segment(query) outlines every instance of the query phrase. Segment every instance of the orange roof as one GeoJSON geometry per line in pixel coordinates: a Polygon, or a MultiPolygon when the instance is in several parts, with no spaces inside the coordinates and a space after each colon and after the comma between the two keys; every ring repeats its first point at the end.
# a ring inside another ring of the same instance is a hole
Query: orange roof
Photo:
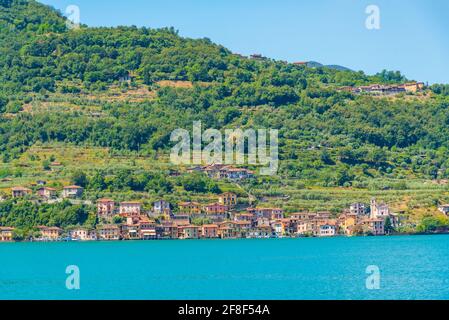
{"type": "Polygon", "coordinates": [[[11,190],[14,191],[30,191],[32,190],[27,188],[21,187],[12,187],[11,190]]]}
{"type": "Polygon", "coordinates": [[[54,191],[58,191],[54,188],[48,187],[42,187],[37,190],[43,190],[54,191]]]}
{"type": "Polygon", "coordinates": [[[121,202],[120,205],[141,205],[142,203],[138,201],[124,201],[126,202],[121,202]]]}
{"type": "Polygon", "coordinates": [[[98,202],[114,202],[114,200],[105,198],[104,199],[100,199],[96,201],[98,202]]]}
{"type": "Polygon", "coordinates": [[[218,225],[214,224],[206,224],[201,227],[205,228],[218,228],[218,225]]]}
{"type": "Polygon", "coordinates": [[[70,185],[72,186],[65,186],[64,189],[84,189],[82,187],[74,185],[70,185]]]}

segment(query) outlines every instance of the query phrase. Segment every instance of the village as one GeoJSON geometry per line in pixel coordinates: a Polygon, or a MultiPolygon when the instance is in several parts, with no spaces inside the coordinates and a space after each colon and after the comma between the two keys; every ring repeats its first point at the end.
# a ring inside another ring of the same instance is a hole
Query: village
{"type": "MultiPolygon", "coordinates": [[[[366,235],[380,236],[389,233],[388,228],[398,228],[402,222],[402,217],[394,213],[387,204],[372,199],[370,204],[354,203],[337,216],[327,212],[302,212],[286,214],[282,208],[266,208],[250,206],[243,210],[237,210],[239,202],[238,196],[230,191],[219,195],[214,203],[181,202],[173,204],[161,199],[155,202],[150,210],[144,210],[141,201],[129,201],[117,203],[114,199],[97,199],[96,204],[96,212],[99,223],[95,229],[90,230],[83,227],[74,227],[66,230],[53,226],[37,226],[39,236],[28,240],[33,241],[86,241],[188,239],[220,239],[306,237],[324,237],[366,235]],[[193,221],[207,221],[207,223],[194,224],[193,221]]],[[[36,191],[36,196],[48,203],[66,199],[78,203],[82,202],[83,188],[78,186],[65,186],[59,195],[56,189],[45,186],[44,181],[37,181],[41,184],[36,191]]],[[[32,195],[32,190],[24,187],[12,187],[11,198],[24,198],[32,195]]],[[[0,227],[0,242],[13,241],[14,227],[0,227]]],[[[438,209],[445,214],[449,214],[449,205],[443,205],[438,209]]],[[[223,166],[218,172],[226,172],[223,166]]],[[[94,205],[89,200],[83,203],[94,205]]],[[[242,178],[231,174],[231,178],[242,178]]],[[[202,169],[207,171],[210,167],[202,169]]]]}

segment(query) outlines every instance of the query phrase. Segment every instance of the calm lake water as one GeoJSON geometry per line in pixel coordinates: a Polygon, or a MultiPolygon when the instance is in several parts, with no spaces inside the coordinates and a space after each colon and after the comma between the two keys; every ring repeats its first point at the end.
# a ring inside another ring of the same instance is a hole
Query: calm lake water
{"type": "Polygon", "coordinates": [[[120,242],[64,243],[22,243],[0,244],[0,299],[449,299],[449,235],[435,236],[368,237],[364,238],[241,240],[120,242]],[[70,265],[77,265],[80,270],[80,290],[67,290],[65,268],[70,265]],[[380,272],[380,290],[370,290],[366,289],[366,268],[371,265],[379,266],[380,272]]]}

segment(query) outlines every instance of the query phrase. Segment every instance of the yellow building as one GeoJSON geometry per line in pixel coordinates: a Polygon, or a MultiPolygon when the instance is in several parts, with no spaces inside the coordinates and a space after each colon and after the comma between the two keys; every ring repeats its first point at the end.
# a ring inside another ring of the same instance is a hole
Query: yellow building
{"type": "Polygon", "coordinates": [[[193,202],[183,202],[178,204],[179,209],[180,213],[189,214],[200,214],[201,212],[201,206],[199,203],[193,202]]]}
{"type": "Polygon", "coordinates": [[[348,235],[352,235],[355,227],[357,223],[357,215],[353,214],[345,214],[340,217],[340,226],[345,234],[348,235]]]}
{"type": "Polygon", "coordinates": [[[0,227],[0,242],[7,242],[12,241],[13,237],[14,228],[4,227],[0,227]]]}
{"type": "Polygon", "coordinates": [[[47,240],[58,240],[60,237],[62,233],[62,229],[61,229],[57,227],[48,227],[42,226],[38,228],[41,234],[41,238],[47,240]]]}
{"type": "Polygon", "coordinates": [[[231,207],[237,205],[237,195],[233,193],[228,192],[228,193],[221,194],[219,197],[219,203],[223,205],[231,207]]]}

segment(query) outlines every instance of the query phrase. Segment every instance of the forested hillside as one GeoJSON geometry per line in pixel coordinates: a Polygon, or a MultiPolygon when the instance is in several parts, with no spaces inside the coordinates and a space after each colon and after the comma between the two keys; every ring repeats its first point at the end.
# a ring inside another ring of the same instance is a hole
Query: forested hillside
{"type": "Polygon", "coordinates": [[[180,37],[174,28],[158,29],[130,27],[106,28],[92,28],[84,26],[77,30],[67,30],[65,18],[57,11],[31,0],[0,0],[0,153],[4,166],[0,175],[7,176],[13,174],[10,164],[19,159],[35,145],[66,145],[90,148],[108,148],[113,153],[123,155],[130,154],[155,159],[166,156],[171,146],[169,139],[172,130],[179,128],[190,129],[194,120],[201,120],[204,128],[272,128],[280,130],[280,177],[302,180],[306,186],[371,188],[376,179],[387,179],[381,183],[375,182],[374,188],[392,188],[390,181],[418,179],[449,179],[449,160],[447,156],[449,147],[449,86],[434,85],[419,93],[383,97],[352,94],[337,89],[346,86],[378,84],[396,84],[411,81],[398,72],[383,71],[373,76],[341,68],[294,64],[263,58],[244,57],[206,39],[191,39],[180,37]]]}

